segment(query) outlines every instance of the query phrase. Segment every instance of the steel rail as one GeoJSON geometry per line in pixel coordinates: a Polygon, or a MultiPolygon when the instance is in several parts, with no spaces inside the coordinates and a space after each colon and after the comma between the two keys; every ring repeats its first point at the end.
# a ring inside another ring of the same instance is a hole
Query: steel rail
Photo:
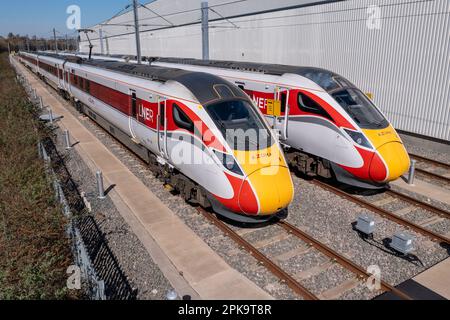
{"type": "Polygon", "coordinates": [[[386,192],[389,196],[395,197],[408,202],[422,208],[426,210],[431,211],[438,215],[442,217],[449,218],[450,220],[450,212],[429,204],[420,200],[414,198],[405,194],[395,191],[391,189],[387,189],[386,192]]]}
{"type": "Polygon", "coordinates": [[[366,201],[355,196],[349,194],[335,187],[329,185],[318,180],[313,180],[310,182],[316,185],[336,194],[353,202],[372,211],[397,223],[405,226],[417,232],[430,238],[434,241],[439,241],[445,243],[450,244],[450,239],[447,238],[432,231],[426,229],[416,224],[402,218],[390,212],[372,204],[366,201]]]}
{"type": "Polygon", "coordinates": [[[426,162],[429,162],[438,166],[444,167],[445,168],[450,169],[450,164],[449,164],[432,159],[427,158],[425,157],[410,153],[409,155],[413,158],[419,160],[426,162]]]}
{"type": "MultiPolygon", "coordinates": [[[[442,167],[446,169],[450,170],[450,164],[449,164],[432,159],[427,158],[425,157],[409,153],[410,157],[417,160],[430,163],[436,166],[442,167]]],[[[450,183],[450,178],[449,178],[445,176],[434,173],[424,169],[416,168],[416,171],[419,173],[430,176],[430,177],[444,181],[448,183],[450,183]]]]}
{"type": "MultiPolygon", "coordinates": [[[[320,242],[301,230],[285,221],[280,221],[277,223],[289,233],[299,238],[305,242],[313,246],[322,253],[335,261],[348,270],[358,275],[359,277],[369,279],[372,275],[368,273],[361,267],[337,252],[320,242]]],[[[382,280],[381,280],[380,284],[383,291],[387,292],[391,292],[400,298],[406,300],[412,300],[412,298],[405,293],[382,280]]]]}
{"type": "Polygon", "coordinates": [[[201,214],[216,226],[223,232],[239,245],[244,248],[251,253],[253,257],[257,259],[260,263],[264,264],[269,271],[285,283],[289,287],[295,292],[303,297],[307,300],[320,300],[317,296],[312,293],[291,276],[278,266],[246,240],[240,236],[227,225],[216,217],[215,215],[208,212],[201,208],[197,208],[197,211],[201,214]]]}
{"type": "Polygon", "coordinates": [[[444,181],[448,183],[450,183],[450,178],[434,173],[429,171],[418,168],[415,168],[416,172],[426,175],[430,176],[430,177],[444,181]]]}

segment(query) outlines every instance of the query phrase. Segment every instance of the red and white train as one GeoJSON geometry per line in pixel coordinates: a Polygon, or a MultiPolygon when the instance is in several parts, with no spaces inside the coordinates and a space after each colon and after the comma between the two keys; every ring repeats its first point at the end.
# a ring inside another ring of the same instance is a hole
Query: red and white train
{"type": "Polygon", "coordinates": [[[95,60],[87,61],[79,57],[20,52],[19,59],[34,72],[75,102],[82,112],[86,114],[150,164],[164,182],[171,185],[189,201],[214,209],[217,213],[241,222],[267,221],[276,215],[283,214],[293,199],[294,189],[289,170],[282,149],[265,120],[246,94],[229,82],[214,75],[171,68],[128,64],[115,61],[95,60]],[[235,129],[254,131],[256,136],[236,135],[230,140],[228,134],[235,129]]]}
{"type": "Polygon", "coordinates": [[[309,175],[318,175],[326,177],[334,177],[340,182],[364,188],[382,188],[389,182],[397,179],[409,169],[410,160],[407,152],[397,132],[382,113],[365,94],[349,81],[341,76],[330,71],[318,68],[225,61],[206,61],[193,59],[171,58],[148,58],[150,65],[177,68],[191,71],[211,73],[233,83],[242,89],[251,97],[272,126],[279,134],[281,142],[289,149],[287,155],[290,161],[302,172],[309,175]],[[277,101],[281,101],[281,106],[277,112],[275,106],[277,101]]]}

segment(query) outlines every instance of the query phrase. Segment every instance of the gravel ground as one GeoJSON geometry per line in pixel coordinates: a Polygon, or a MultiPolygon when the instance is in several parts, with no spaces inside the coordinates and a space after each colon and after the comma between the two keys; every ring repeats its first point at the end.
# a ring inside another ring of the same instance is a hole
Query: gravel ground
{"type": "MultiPolygon", "coordinates": [[[[311,250],[304,254],[296,256],[286,261],[279,262],[279,265],[286,271],[290,274],[294,275],[299,272],[305,271],[314,267],[322,264],[330,260],[325,256],[316,250],[311,250]]],[[[307,288],[312,289],[311,286],[307,288]]]]}
{"type": "MultiPolygon", "coordinates": [[[[390,212],[394,212],[401,210],[410,206],[410,204],[406,202],[400,201],[399,202],[396,198],[394,201],[387,204],[380,206],[385,210],[390,212]]],[[[368,199],[363,199],[366,200],[368,199]]]]}
{"type": "MultiPolygon", "coordinates": [[[[412,222],[418,224],[426,219],[432,218],[436,216],[435,215],[426,211],[422,210],[419,208],[406,214],[402,217],[405,218],[407,220],[412,222]]],[[[449,232],[450,230],[450,229],[448,230],[449,232]]]]}
{"type": "Polygon", "coordinates": [[[275,258],[280,255],[289,251],[297,249],[302,249],[306,247],[304,242],[300,239],[293,237],[288,238],[288,239],[274,243],[271,244],[261,249],[261,252],[267,256],[273,258],[275,258]]]}
{"type": "Polygon", "coordinates": [[[321,273],[302,282],[304,284],[308,287],[313,288],[312,292],[318,295],[343,283],[348,280],[355,278],[355,275],[337,264],[334,264],[324,272],[321,273]],[[318,290],[320,287],[320,291],[318,290]]]}
{"type": "Polygon", "coordinates": [[[381,292],[376,290],[372,292],[368,288],[366,282],[362,281],[357,287],[352,290],[350,290],[339,297],[339,300],[361,300],[361,297],[365,297],[368,299],[373,299],[383,293],[381,292]]]}
{"type": "Polygon", "coordinates": [[[106,238],[109,248],[111,249],[119,263],[120,267],[127,277],[132,287],[137,289],[137,299],[148,300],[158,300],[165,299],[166,294],[172,289],[169,283],[143,246],[119,213],[110,199],[99,200],[96,196],[96,179],[79,155],[73,150],[67,152],[64,148],[64,143],[62,133],[59,129],[55,132],[58,134],[57,145],[61,155],[65,157],[65,163],[73,179],[77,184],[79,192],[84,193],[87,200],[91,205],[92,210],[91,213],[95,221],[106,238]]]}
{"type": "MultiPolygon", "coordinates": [[[[294,182],[297,192],[294,202],[290,209],[289,222],[297,226],[308,226],[311,235],[361,266],[366,267],[373,265],[378,265],[382,272],[382,278],[389,283],[396,285],[413,277],[419,273],[448,257],[449,252],[437,244],[420,235],[412,233],[416,238],[416,244],[417,248],[414,253],[423,262],[424,266],[417,262],[410,262],[394,255],[383,246],[383,240],[390,237],[398,231],[403,231],[403,227],[371,213],[377,221],[377,230],[374,236],[374,243],[369,243],[362,240],[352,228],[352,223],[356,221],[358,215],[368,211],[310,183],[294,176],[294,182]]],[[[363,295],[356,298],[367,297],[363,295]]]]}

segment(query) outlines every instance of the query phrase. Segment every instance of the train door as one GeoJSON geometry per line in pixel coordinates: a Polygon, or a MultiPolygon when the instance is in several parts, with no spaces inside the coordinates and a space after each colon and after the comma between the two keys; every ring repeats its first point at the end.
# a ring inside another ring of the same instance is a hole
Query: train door
{"type": "Polygon", "coordinates": [[[61,82],[61,81],[60,78],[61,80],[60,73],[61,71],[58,65],[56,65],[57,77],[58,88],[60,89],[62,87],[61,82]]]}
{"type": "Polygon", "coordinates": [[[134,127],[137,123],[138,119],[137,118],[137,110],[138,106],[137,95],[135,90],[130,89],[130,93],[129,114],[129,128],[132,139],[135,143],[139,143],[137,137],[135,133],[134,127]]]}
{"type": "Polygon", "coordinates": [[[64,88],[64,70],[60,68],[59,64],[57,67],[58,73],[58,78],[59,88],[62,89],[64,88]]]}
{"type": "Polygon", "coordinates": [[[64,72],[64,78],[66,92],[67,90],[69,93],[69,70],[68,70],[64,72]]]}
{"type": "Polygon", "coordinates": [[[167,103],[167,99],[163,97],[158,97],[158,112],[157,123],[158,145],[158,149],[160,154],[163,159],[168,159],[167,144],[167,109],[168,105],[167,103]]]}
{"type": "Polygon", "coordinates": [[[73,69],[69,69],[67,72],[67,86],[69,94],[72,95],[72,86],[74,75],[74,71],[73,69]]]}
{"type": "Polygon", "coordinates": [[[289,102],[290,94],[290,88],[278,87],[275,90],[275,100],[280,101],[281,109],[280,115],[276,118],[275,123],[275,129],[279,130],[281,140],[288,140],[288,130],[289,122],[290,106],[289,102]]]}

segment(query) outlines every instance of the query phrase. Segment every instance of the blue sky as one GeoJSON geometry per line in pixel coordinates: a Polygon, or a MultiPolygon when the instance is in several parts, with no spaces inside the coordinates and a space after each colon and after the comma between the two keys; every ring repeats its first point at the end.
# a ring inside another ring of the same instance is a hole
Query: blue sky
{"type": "MultiPolygon", "coordinates": [[[[69,15],[66,12],[67,7],[71,5],[78,5],[81,9],[81,21],[82,27],[88,27],[94,25],[111,17],[117,13],[127,5],[131,3],[131,0],[31,0],[8,0],[0,2],[0,35],[5,36],[10,32],[16,34],[48,37],[52,36],[52,30],[55,26],[59,36],[74,33],[66,28],[66,21],[69,15]]],[[[147,3],[147,0],[142,0],[141,3],[147,3]]]]}

